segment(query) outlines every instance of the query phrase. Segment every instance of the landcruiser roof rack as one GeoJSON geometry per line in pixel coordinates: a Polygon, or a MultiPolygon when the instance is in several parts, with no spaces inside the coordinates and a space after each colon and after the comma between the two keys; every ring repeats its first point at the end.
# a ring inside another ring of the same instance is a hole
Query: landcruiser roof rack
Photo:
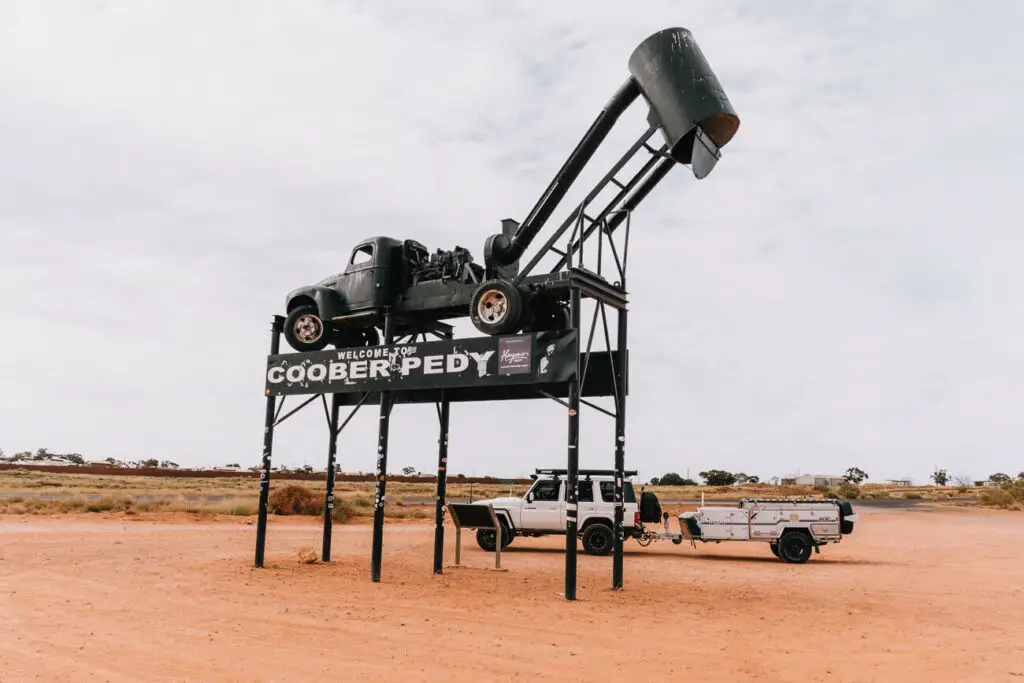
{"type": "MultiPolygon", "coordinates": [[[[578,475],[583,476],[614,476],[616,470],[610,469],[578,469],[578,475]]],[[[556,476],[563,475],[567,475],[568,469],[543,469],[539,468],[535,470],[537,475],[552,475],[556,476]]],[[[637,471],[626,470],[622,472],[624,476],[628,477],[637,475],[637,471]]]]}

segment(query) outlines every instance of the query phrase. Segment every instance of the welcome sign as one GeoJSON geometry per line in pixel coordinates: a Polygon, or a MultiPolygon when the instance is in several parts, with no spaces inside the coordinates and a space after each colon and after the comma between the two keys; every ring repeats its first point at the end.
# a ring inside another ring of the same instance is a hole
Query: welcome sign
{"type": "Polygon", "coordinates": [[[517,335],[417,342],[380,346],[333,349],[316,352],[268,355],[265,388],[267,395],[365,392],[369,391],[491,386],[520,384],[566,382],[575,374],[578,357],[577,333],[574,329],[517,335]]]}

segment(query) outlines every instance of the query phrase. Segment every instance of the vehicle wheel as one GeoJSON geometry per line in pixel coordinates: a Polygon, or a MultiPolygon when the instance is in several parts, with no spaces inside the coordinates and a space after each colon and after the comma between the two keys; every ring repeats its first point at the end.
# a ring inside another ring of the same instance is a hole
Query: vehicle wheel
{"type": "Polygon", "coordinates": [[[311,305],[305,305],[297,307],[288,314],[284,326],[284,335],[287,342],[294,350],[301,352],[309,352],[322,350],[328,343],[325,324],[319,317],[316,307],[311,305]]]}
{"type": "Polygon", "coordinates": [[[782,560],[789,563],[804,563],[810,558],[813,548],[811,539],[806,533],[787,533],[782,536],[778,545],[779,555],[782,560]]]}
{"type": "MultiPolygon", "coordinates": [[[[476,535],[476,539],[479,546],[487,552],[495,552],[495,532],[490,529],[478,529],[476,535]]],[[[513,535],[503,521],[502,524],[502,551],[512,542],[513,535]]]]}
{"type": "Polygon", "coordinates": [[[777,543],[772,542],[769,545],[771,551],[774,556],[781,559],[777,543]]]}
{"type": "Polygon", "coordinates": [[[517,331],[522,324],[523,312],[522,294],[509,282],[501,280],[492,280],[481,285],[474,294],[470,308],[470,317],[475,327],[486,334],[493,335],[505,334],[517,331]]]}
{"type": "Polygon", "coordinates": [[[613,550],[613,530],[604,524],[596,523],[587,527],[582,536],[582,540],[584,551],[591,555],[607,555],[613,550]]]}

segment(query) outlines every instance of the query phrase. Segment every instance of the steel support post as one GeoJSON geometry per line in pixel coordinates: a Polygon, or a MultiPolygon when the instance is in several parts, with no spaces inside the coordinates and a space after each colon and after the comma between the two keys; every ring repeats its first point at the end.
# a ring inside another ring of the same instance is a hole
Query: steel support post
{"type": "Polygon", "coordinates": [[[446,499],[446,486],[450,403],[447,392],[442,389],[439,410],[439,422],[438,457],[434,547],[433,570],[435,574],[442,574],[444,543],[444,518],[446,499]]]}
{"type": "Polygon", "coordinates": [[[338,425],[340,405],[337,394],[332,394],[331,407],[329,423],[329,440],[326,487],[322,549],[321,557],[323,562],[329,562],[331,555],[332,529],[333,516],[337,442],[339,431],[338,425]]]}
{"type": "MultiPolygon", "coordinates": [[[[381,575],[384,511],[386,491],[386,477],[389,423],[392,406],[392,392],[388,390],[380,391],[380,407],[376,478],[376,489],[374,505],[374,516],[372,536],[371,576],[371,582],[379,582],[381,575]]],[[[389,311],[385,316],[384,337],[383,343],[386,347],[394,343],[394,317],[389,311]]]]}
{"type": "MultiPolygon", "coordinates": [[[[579,357],[577,353],[576,370],[568,384],[568,431],[566,499],[565,599],[576,600],[577,578],[577,512],[579,417],[580,394],[579,357]]],[[[581,293],[578,287],[574,285],[571,289],[570,316],[570,326],[578,332],[580,324],[581,293]]]]}
{"type": "MultiPolygon", "coordinates": [[[[267,520],[274,424],[275,418],[276,396],[270,395],[269,390],[266,399],[264,441],[263,446],[256,536],[255,559],[255,567],[259,568],[264,566],[264,560],[266,540],[267,520]]],[[[271,335],[270,355],[278,355],[280,348],[280,336],[283,331],[284,317],[275,315],[272,322],[271,335]]]]}
{"type": "MultiPolygon", "coordinates": [[[[627,354],[627,310],[623,308],[618,311],[617,347],[614,355],[615,359],[616,421],[615,429],[614,474],[614,535],[612,588],[619,591],[623,586],[623,550],[624,536],[623,521],[624,507],[623,492],[626,415],[626,392],[628,379],[627,354]]],[[[621,286],[625,289],[624,281],[621,286]]]]}

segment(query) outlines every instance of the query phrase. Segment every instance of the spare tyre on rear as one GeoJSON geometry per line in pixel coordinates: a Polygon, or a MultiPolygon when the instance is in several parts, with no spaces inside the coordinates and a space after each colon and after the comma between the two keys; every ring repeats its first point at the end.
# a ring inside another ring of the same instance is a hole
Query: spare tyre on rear
{"type": "Polygon", "coordinates": [[[662,521],[662,507],[655,493],[647,491],[641,492],[640,503],[640,519],[642,523],[648,523],[655,524],[662,521]]]}

